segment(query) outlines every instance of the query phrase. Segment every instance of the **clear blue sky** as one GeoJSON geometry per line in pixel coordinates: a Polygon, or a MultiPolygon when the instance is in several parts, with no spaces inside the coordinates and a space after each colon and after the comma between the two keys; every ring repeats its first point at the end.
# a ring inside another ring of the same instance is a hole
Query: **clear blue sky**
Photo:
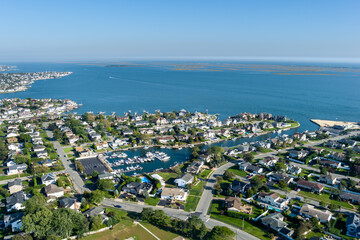
{"type": "Polygon", "coordinates": [[[195,57],[284,58],[360,59],[360,0],[303,0],[299,1],[281,0],[256,0],[246,1],[230,0],[218,1],[206,0],[202,1],[188,0],[175,1],[171,0],[127,0],[121,1],[69,0],[53,1],[5,0],[0,2],[0,62],[21,61],[105,60],[143,58],[191,58],[195,57]]]}

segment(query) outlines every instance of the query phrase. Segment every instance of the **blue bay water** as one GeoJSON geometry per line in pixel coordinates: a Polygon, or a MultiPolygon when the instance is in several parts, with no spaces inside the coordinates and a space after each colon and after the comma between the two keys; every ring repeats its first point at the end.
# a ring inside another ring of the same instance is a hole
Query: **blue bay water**
{"type": "MultiPolygon", "coordinates": [[[[98,65],[85,65],[65,63],[20,63],[8,65],[16,65],[19,72],[50,71],[73,71],[72,75],[59,79],[36,81],[28,91],[9,94],[1,94],[0,98],[26,97],[37,98],[68,98],[84,105],[75,111],[79,113],[104,111],[108,114],[115,112],[120,115],[129,110],[140,113],[144,110],[152,112],[157,109],[164,111],[170,111],[184,109],[191,111],[207,111],[211,113],[219,113],[221,119],[242,112],[250,112],[254,113],[267,112],[278,115],[285,115],[300,122],[301,126],[298,130],[314,130],[319,128],[309,120],[313,118],[333,120],[360,121],[360,81],[359,72],[352,73],[344,72],[337,75],[278,75],[264,71],[248,70],[236,71],[232,70],[216,71],[176,71],[169,68],[169,63],[147,64],[137,67],[105,67],[98,65]]],[[[180,151],[168,150],[173,154],[171,162],[165,163],[148,163],[147,171],[163,167],[182,161],[189,152],[184,149],[180,151]]],[[[236,144],[229,142],[221,145],[231,145],[236,144]]]]}

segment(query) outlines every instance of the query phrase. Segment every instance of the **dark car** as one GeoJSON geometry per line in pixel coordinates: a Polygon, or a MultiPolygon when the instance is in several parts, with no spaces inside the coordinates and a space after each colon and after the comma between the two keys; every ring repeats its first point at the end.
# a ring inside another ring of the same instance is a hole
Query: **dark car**
{"type": "Polygon", "coordinates": [[[114,205],[114,207],[121,208],[123,207],[119,205],[114,205]]]}

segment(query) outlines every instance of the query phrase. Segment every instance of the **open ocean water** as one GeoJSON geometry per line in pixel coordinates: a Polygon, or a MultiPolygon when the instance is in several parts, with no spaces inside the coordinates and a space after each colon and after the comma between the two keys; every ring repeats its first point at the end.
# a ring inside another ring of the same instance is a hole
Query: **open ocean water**
{"type": "MultiPolygon", "coordinates": [[[[100,111],[122,115],[129,110],[140,113],[144,110],[151,112],[158,109],[162,111],[170,111],[184,109],[191,111],[207,111],[213,114],[218,113],[221,119],[243,112],[249,112],[254,113],[267,112],[277,115],[285,115],[300,122],[301,126],[297,131],[310,130],[316,130],[318,126],[309,121],[313,118],[318,119],[353,121],[360,121],[360,66],[352,64],[287,63],[221,62],[213,62],[203,65],[196,63],[182,62],[136,62],[140,65],[123,65],[119,67],[108,67],[98,64],[90,65],[71,63],[1,63],[7,65],[17,65],[17,72],[54,71],[72,71],[72,75],[60,79],[44,80],[36,81],[28,91],[8,94],[1,94],[0,98],[68,98],[84,105],[75,111],[81,113],[92,111],[96,113],[100,111]],[[317,66],[305,73],[300,66],[310,67],[317,66]],[[258,67],[251,67],[257,64],[262,64],[258,67]]],[[[180,151],[168,150],[179,153],[168,163],[161,164],[149,163],[144,165],[155,165],[144,170],[149,171],[161,167],[167,167],[175,162],[183,160],[188,151],[185,149],[180,151]]],[[[234,143],[222,143],[222,145],[233,145],[234,143]]]]}

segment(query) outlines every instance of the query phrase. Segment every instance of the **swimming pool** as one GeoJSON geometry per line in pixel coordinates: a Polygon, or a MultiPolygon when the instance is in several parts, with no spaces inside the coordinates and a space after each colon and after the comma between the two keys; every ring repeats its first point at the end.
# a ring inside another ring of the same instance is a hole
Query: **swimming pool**
{"type": "Polygon", "coordinates": [[[140,178],[142,182],[146,182],[150,183],[151,182],[148,178],[144,177],[142,177],[140,178]]]}

